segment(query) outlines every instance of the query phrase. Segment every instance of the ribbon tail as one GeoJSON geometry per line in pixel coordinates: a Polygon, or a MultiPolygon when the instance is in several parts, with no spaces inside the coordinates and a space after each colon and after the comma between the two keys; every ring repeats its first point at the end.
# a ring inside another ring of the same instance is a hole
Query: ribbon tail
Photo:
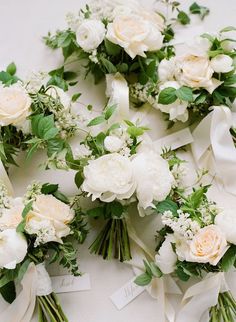
{"type": "Polygon", "coordinates": [[[121,121],[125,119],[129,118],[129,88],[127,83],[125,79],[120,73],[116,73],[115,75],[109,73],[106,77],[106,96],[110,98],[108,104],[111,105],[117,105],[117,109],[113,115],[109,120],[109,122],[113,123],[116,121],[121,121]]]}

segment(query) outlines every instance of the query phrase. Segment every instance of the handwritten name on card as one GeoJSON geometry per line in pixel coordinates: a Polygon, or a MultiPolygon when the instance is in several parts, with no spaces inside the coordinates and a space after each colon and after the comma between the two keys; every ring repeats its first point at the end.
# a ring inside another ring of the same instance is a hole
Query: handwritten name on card
{"type": "Polygon", "coordinates": [[[128,304],[133,300],[145,290],[146,289],[134,283],[135,278],[134,278],[131,280],[118,290],[112,295],[110,297],[111,300],[116,307],[120,310],[128,304]]]}
{"type": "Polygon", "coordinates": [[[56,293],[63,293],[81,291],[90,290],[91,288],[90,278],[89,274],[83,274],[85,275],[75,277],[75,276],[66,275],[62,276],[57,276],[51,277],[53,291],[56,293]]]}

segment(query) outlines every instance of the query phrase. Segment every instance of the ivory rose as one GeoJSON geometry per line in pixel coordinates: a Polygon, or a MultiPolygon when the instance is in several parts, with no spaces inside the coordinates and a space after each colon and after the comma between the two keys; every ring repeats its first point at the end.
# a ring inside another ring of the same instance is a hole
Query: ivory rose
{"type": "Polygon", "coordinates": [[[218,226],[214,225],[210,225],[203,228],[202,227],[190,242],[184,242],[184,240],[180,240],[180,241],[176,243],[176,251],[178,256],[180,260],[186,260],[192,262],[205,263],[209,263],[214,266],[217,265],[220,260],[228,249],[227,242],[225,236],[218,226]]]}
{"type": "Polygon", "coordinates": [[[112,153],[100,157],[95,160],[90,160],[88,164],[84,169],[84,175],[85,179],[82,186],[82,190],[86,192],[92,196],[92,200],[99,199],[105,202],[110,202],[116,199],[116,198],[120,200],[130,198],[134,192],[136,187],[133,174],[132,165],[128,158],[117,153],[112,153]]]}
{"type": "Polygon", "coordinates": [[[145,15],[139,14],[130,14],[128,15],[120,15],[116,16],[113,22],[108,24],[108,28],[106,38],[113,43],[117,44],[123,48],[131,58],[136,58],[134,57],[138,55],[146,57],[145,52],[148,51],[152,51],[160,49],[162,46],[163,40],[163,36],[160,31],[159,23],[157,23],[156,19],[148,20],[145,15]]]}
{"type": "Polygon", "coordinates": [[[23,203],[22,198],[16,198],[14,199],[13,199],[9,209],[8,208],[4,208],[2,211],[2,213],[0,219],[0,230],[3,230],[11,228],[16,228],[21,221],[22,219],[22,213],[24,208],[24,204],[23,203]]]}
{"type": "Polygon", "coordinates": [[[27,252],[27,243],[24,237],[21,233],[17,233],[15,229],[7,229],[5,230],[0,232],[0,268],[14,269],[18,263],[22,262],[27,252]]]}
{"type": "Polygon", "coordinates": [[[140,152],[135,155],[132,161],[132,165],[134,173],[135,181],[137,182],[137,186],[136,190],[137,198],[139,202],[139,206],[145,209],[153,206],[153,201],[163,201],[167,197],[170,192],[174,179],[171,172],[169,168],[168,162],[161,157],[159,153],[151,150],[150,151],[146,151],[140,152]]]}
{"type": "Polygon", "coordinates": [[[11,124],[15,126],[22,126],[25,121],[27,117],[30,113],[31,99],[24,88],[18,83],[8,87],[4,87],[0,84],[0,126],[6,126],[11,124]]]}
{"type": "Polygon", "coordinates": [[[85,19],[79,26],[76,33],[76,38],[77,42],[82,49],[86,52],[90,52],[97,48],[102,42],[104,39],[106,31],[104,24],[100,21],[95,19],[85,19]]]}
{"type": "Polygon", "coordinates": [[[51,195],[42,195],[37,196],[32,209],[27,215],[26,220],[26,225],[25,230],[30,234],[37,234],[37,239],[36,244],[42,243],[46,243],[50,241],[61,242],[61,238],[66,236],[70,234],[70,229],[67,225],[74,217],[74,211],[70,207],[51,195]]]}

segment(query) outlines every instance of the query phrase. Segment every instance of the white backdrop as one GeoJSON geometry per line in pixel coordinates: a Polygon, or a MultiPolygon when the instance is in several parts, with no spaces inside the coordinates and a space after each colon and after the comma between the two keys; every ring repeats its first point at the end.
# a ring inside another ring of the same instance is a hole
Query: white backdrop
{"type": "MultiPolygon", "coordinates": [[[[1,0],[0,5],[0,69],[5,68],[10,62],[14,61],[18,67],[18,75],[23,78],[33,70],[50,70],[55,68],[63,61],[60,53],[53,53],[45,47],[42,41],[42,36],[47,34],[49,30],[54,31],[58,28],[66,28],[65,15],[68,11],[77,11],[87,2],[83,0],[1,0]]],[[[70,322],[107,322],[111,320],[115,322],[127,321],[132,322],[158,322],[158,313],[155,301],[146,292],[142,294],[125,308],[119,312],[109,300],[110,295],[129,280],[133,275],[131,268],[115,261],[107,262],[95,256],[88,254],[87,247],[91,240],[91,235],[86,244],[79,248],[79,257],[81,270],[90,274],[92,286],[92,290],[88,291],[59,295],[70,322]]],[[[61,184],[64,192],[71,195],[77,191],[73,181],[73,172],[67,173],[60,171],[49,171],[45,172],[38,169],[38,165],[43,159],[43,155],[39,153],[26,165],[23,160],[18,159],[21,167],[12,169],[10,176],[17,196],[23,193],[31,180],[38,180],[56,182],[61,184]]],[[[208,6],[211,11],[210,15],[206,18],[203,24],[204,31],[216,31],[225,26],[235,25],[236,9],[236,0],[202,0],[200,4],[208,6]]],[[[97,108],[101,108],[105,102],[104,89],[104,84],[97,86],[92,86],[92,79],[79,81],[79,91],[83,93],[81,100],[85,103],[93,104],[97,108]]],[[[156,218],[147,217],[142,219],[135,216],[137,232],[142,232],[144,241],[151,246],[154,245],[155,223],[156,218]]],[[[159,118],[159,114],[154,110],[151,114],[153,128],[159,128],[154,133],[154,139],[163,136],[165,126],[159,118]]],[[[222,204],[232,206],[232,202],[236,203],[235,199],[221,192],[216,195],[216,187],[210,193],[222,204]]],[[[193,1],[180,0],[184,7],[188,7],[193,1]]],[[[61,272],[56,269],[52,272],[55,276],[61,272]]],[[[144,4],[149,4],[153,1],[146,0],[144,4]]],[[[78,104],[78,110],[83,107],[78,104]]]]}

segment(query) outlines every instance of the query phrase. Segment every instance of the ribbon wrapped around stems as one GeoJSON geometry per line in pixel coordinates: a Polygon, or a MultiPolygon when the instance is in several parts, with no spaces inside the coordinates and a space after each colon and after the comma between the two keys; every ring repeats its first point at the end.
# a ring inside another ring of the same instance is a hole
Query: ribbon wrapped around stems
{"type": "MultiPolygon", "coordinates": [[[[158,322],[167,322],[165,321],[174,322],[175,320],[175,310],[169,298],[170,295],[178,296],[182,294],[182,292],[173,278],[169,275],[165,275],[160,278],[153,278],[150,284],[146,288],[147,291],[157,302],[158,322]]],[[[136,276],[143,273],[143,259],[145,258],[145,254],[153,261],[155,260],[153,254],[143,242],[137,235],[134,229],[129,221],[127,222],[129,234],[131,241],[132,256],[132,260],[127,262],[127,264],[131,265],[136,276]]]]}
{"type": "Polygon", "coordinates": [[[221,272],[217,273],[211,273],[207,274],[205,278],[200,282],[192,286],[188,289],[184,295],[183,300],[183,305],[179,312],[177,316],[176,322],[209,322],[209,312],[210,308],[214,306],[218,303],[218,299],[219,293],[226,292],[230,290],[234,297],[236,293],[236,271],[232,271],[228,273],[221,272]]]}
{"type": "Polygon", "coordinates": [[[119,121],[129,118],[129,88],[127,83],[125,79],[120,73],[116,73],[115,75],[111,74],[106,75],[106,96],[110,98],[108,104],[111,105],[117,104],[117,109],[116,111],[111,118],[110,122],[119,121]]]}
{"type": "Polygon", "coordinates": [[[236,149],[232,137],[230,133],[230,129],[235,123],[236,114],[231,112],[229,108],[225,106],[215,106],[212,112],[204,118],[193,132],[194,141],[192,144],[192,150],[195,161],[199,167],[203,167],[210,171],[211,174],[216,176],[217,182],[223,184],[226,191],[234,195],[236,194],[236,177],[235,173],[236,161],[236,149]]]}
{"type": "Polygon", "coordinates": [[[51,294],[52,292],[51,280],[43,264],[36,265],[31,262],[21,282],[22,289],[19,293],[14,301],[6,307],[7,308],[0,313],[0,321],[9,322],[17,321],[18,322],[30,322],[32,318],[34,312],[36,301],[36,296],[45,296],[51,294]]]}

